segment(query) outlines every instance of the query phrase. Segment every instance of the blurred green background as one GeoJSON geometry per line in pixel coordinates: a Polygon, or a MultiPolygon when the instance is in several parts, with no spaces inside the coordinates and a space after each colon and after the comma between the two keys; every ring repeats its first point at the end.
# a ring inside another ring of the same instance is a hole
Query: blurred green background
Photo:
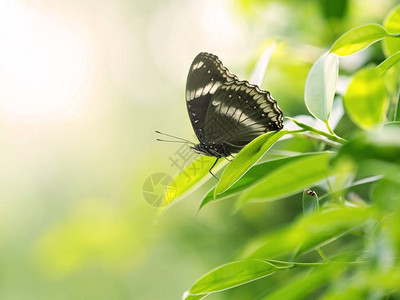
{"type": "MultiPolygon", "coordinates": [[[[67,1],[55,0],[0,0],[0,192],[1,198],[0,221],[0,299],[179,299],[197,278],[214,267],[230,261],[251,237],[290,221],[301,212],[301,203],[293,198],[269,204],[251,204],[233,216],[229,200],[208,206],[195,217],[202,190],[176,205],[159,218],[157,209],[146,202],[142,195],[142,186],[148,176],[161,171],[174,177],[180,170],[170,164],[180,145],[156,143],[155,129],[193,140],[193,132],[187,115],[184,98],[186,76],[191,62],[197,53],[204,51],[216,53],[229,69],[243,79],[248,78],[255,63],[269,41],[277,37],[280,42],[271,60],[263,86],[271,92],[287,117],[307,112],[303,100],[304,82],[312,63],[345,31],[358,25],[375,22],[382,23],[384,15],[400,1],[388,0],[309,0],[305,1],[193,0],[148,1],[142,0],[67,1]]],[[[384,58],[379,46],[373,46],[368,50],[341,60],[342,72],[353,72],[369,57],[384,58]]],[[[260,293],[262,281],[235,290],[242,299],[251,299],[260,293]]],[[[229,299],[229,292],[209,297],[211,299],[229,299]]]]}

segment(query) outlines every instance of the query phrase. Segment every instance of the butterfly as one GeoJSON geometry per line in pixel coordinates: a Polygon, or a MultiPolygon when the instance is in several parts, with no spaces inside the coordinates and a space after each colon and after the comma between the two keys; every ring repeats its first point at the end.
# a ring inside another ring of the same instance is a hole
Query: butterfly
{"type": "Polygon", "coordinates": [[[283,129],[283,114],[277,103],[272,97],[269,92],[261,89],[256,85],[252,84],[245,80],[241,80],[224,66],[217,56],[210,53],[202,52],[196,56],[191,65],[188,73],[186,87],[186,103],[189,116],[193,129],[199,141],[191,147],[196,153],[217,158],[209,171],[216,179],[216,177],[211,171],[220,158],[226,158],[239,151],[255,138],[267,132],[283,129]]]}

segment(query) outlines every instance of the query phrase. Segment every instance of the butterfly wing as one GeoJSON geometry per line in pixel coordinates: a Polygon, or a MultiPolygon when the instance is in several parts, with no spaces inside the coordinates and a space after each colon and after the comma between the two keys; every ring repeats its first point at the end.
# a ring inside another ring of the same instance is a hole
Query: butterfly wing
{"type": "Polygon", "coordinates": [[[246,81],[231,81],[225,83],[213,94],[207,111],[204,129],[204,142],[208,144],[224,142],[231,152],[237,152],[244,146],[258,136],[266,132],[283,129],[283,115],[275,100],[273,99],[268,91],[262,90],[257,86],[251,84],[246,81]]]}
{"type": "Polygon", "coordinates": [[[187,107],[189,115],[194,131],[200,142],[203,142],[204,136],[204,126],[209,105],[211,99],[221,85],[227,82],[238,80],[237,76],[233,75],[229,71],[215,55],[203,52],[197,55],[192,63],[188,74],[186,88],[186,95],[187,107]]]}

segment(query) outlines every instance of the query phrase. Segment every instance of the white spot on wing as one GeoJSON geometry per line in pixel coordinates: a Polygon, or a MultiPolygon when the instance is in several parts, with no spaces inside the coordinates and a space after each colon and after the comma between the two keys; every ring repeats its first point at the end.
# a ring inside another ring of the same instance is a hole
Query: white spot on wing
{"type": "MultiPolygon", "coordinates": [[[[241,109],[236,109],[233,114],[228,112],[232,109],[234,109],[233,107],[229,106],[215,100],[214,99],[213,104],[214,105],[220,105],[220,108],[216,110],[222,115],[225,116],[225,115],[230,118],[232,118],[235,123],[240,124],[247,126],[253,126],[256,122],[255,120],[251,118],[240,110],[241,109]]],[[[266,127],[261,124],[257,124],[263,128],[265,128],[266,127]]]]}
{"type": "Polygon", "coordinates": [[[218,106],[220,103],[220,101],[214,100],[213,99],[212,103],[214,106],[218,106]]]}
{"type": "Polygon", "coordinates": [[[272,111],[268,108],[266,107],[262,110],[266,113],[268,113],[272,111]]]}
{"type": "Polygon", "coordinates": [[[197,98],[201,96],[202,94],[203,89],[201,88],[199,89],[197,89],[195,93],[195,97],[197,98]]]}
{"type": "Polygon", "coordinates": [[[221,86],[221,83],[219,82],[215,82],[213,86],[210,90],[210,93],[213,94],[214,94],[217,89],[221,86]]]}
{"type": "Polygon", "coordinates": [[[193,71],[200,68],[204,63],[205,62],[201,61],[197,63],[198,64],[193,65],[192,70],[193,71]]]}
{"type": "Polygon", "coordinates": [[[257,104],[260,104],[265,103],[264,99],[262,98],[264,97],[259,97],[261,98],[257,99],[257,104]]]}
{"type": "Polygon", "coordinates": [[[206,85],[203,90],[202,94],[203,96],[210,92],[211,87],[212,89],[213,83],[210,83],[206,85]]]}
{"type": "Polygon", "coordinates": [[[191,90],[190,95],[190,100],[193,100],[195,97],[195,90],[191,90]]]}

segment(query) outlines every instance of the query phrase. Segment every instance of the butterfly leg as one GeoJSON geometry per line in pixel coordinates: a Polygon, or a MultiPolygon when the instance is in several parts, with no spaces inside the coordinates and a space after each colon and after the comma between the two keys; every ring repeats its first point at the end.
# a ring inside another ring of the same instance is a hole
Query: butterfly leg
{"type": "Polygon", "coordinates": [[[214,167],[218,161],[220,159],[218,158],[217,158],[209,170],[209,173],[215,178],[219,181],[219,177],[218,179],[211,171],[214,167]]]}

